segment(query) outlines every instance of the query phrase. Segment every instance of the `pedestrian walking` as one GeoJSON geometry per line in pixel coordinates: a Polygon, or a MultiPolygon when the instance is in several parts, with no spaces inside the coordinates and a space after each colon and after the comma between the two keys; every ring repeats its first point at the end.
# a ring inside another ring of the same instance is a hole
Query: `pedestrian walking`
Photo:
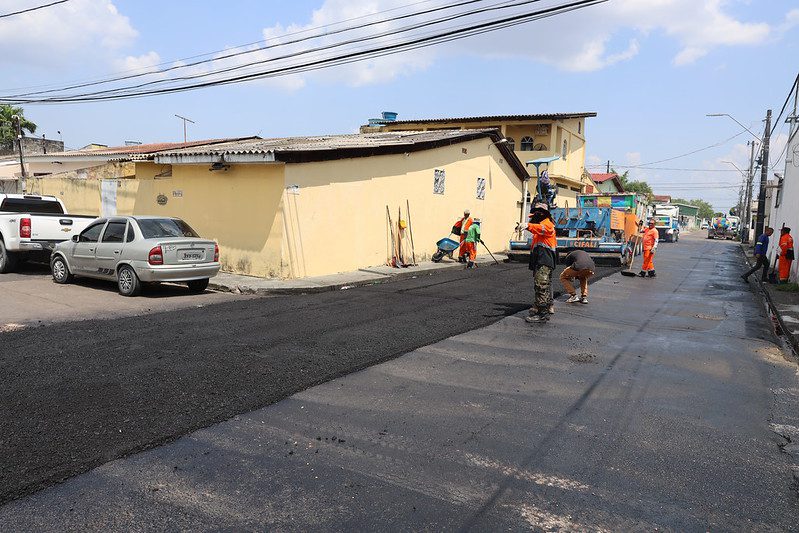
{"type": "Polygon", "coordinates": [[[458,262],[466,262],[467,251],[464,245],[468,231],[473,222],[469,209],[464,210],[463,218],[459,219],[453,226],[452,233],[460,237],[460,244],[458,256],[458,262]]]}
{"type": "Polygon", "coordinates": [[[653,259],[658,245],[659,237],[658,231],[655,227],[656,222],[654,218],[650,218],[648,222],[648,227],[643,230],[643,240],[642,244],[643,248],[643,262],[642,269],[639,273],[640,278],[648,276],[652,278],[656,277],[653,259]]]}
{"type": "Polygon", "coordinates": [[[475,263],[477,246],[481,241],[481,223],[480,219],[474,219],[467,232],[464,244],[465,252],[465,256],[467,263],[467,268],[475,268],[475,263]]]}
{"type": "Polygon", "coordinates": [[[769,227],[766,227],[763,234],[760,235],[755,246],[754,255],[756,261],[755,265],[751,269],[741,276],[744,281],[748,282],[748,277],[762,267],[762,281],[767,283],[768,277],[768,263],[767,254],[769,243],[769,239],[773,232],[773,228],[769,227]]]}
{"type": "Polygon", "coordinates": [[[584,304],[588,304],[588,289],[589,279],[595,274],[595,263],[588,253],[582,250],[576,250],[569,253],[564,260],[566,267],[560,276],[560,280],[567,293],[570,295],[566,302],[571,303],[579,302],[584,304]],[[578,298],[573,282],[574,279],[579,279],[581,294],[578,298]]]}
{"type": "Polygon", "coordinates": [[[784,226],[781,230],[781,236],[779,242],[779,279],[781,283],[788,283],[792,261],[794,260],[793,238],[790,234],[790,228],[784,226]]]}
{"type": "Polygon", "coordinates": [[[532,235],[532,243],[529,263],[529,267],[534,273],[534,288],[535,300],[525,320],[530,323],[546,323],[549,319],[549,315],[554,312],[551,285],[552,274],[555,268],[557,243],[554,223],[546,203],[536,203],[533,209],[527,229],[532,235]]]}

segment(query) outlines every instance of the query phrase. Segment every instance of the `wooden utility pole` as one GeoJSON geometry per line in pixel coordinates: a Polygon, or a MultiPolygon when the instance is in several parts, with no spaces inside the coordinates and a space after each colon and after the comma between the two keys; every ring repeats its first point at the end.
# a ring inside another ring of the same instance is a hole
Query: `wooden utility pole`
{"type": "Polygon", "coordinates": [[[760,186],[758,200],[757,217],[755,229],[755,234],[756,238],[763,233],[764,227],[766,192],[766,186],[768,178],[769,164],[769,149],[771,129],[771,120],[772,110],[768,109],[766,117],[765,128],[761,160],[761,171],[760,186]]]}
{"type": "Polygon", "coordinates": [[[21,176],[18,187],[23,195],[26,191],[27,173],[24,163],[21,124],[21,120],[18,115],[14,115],[11,117],[15,130],[16,130],[20,164],[21,168],[21,176]]]}

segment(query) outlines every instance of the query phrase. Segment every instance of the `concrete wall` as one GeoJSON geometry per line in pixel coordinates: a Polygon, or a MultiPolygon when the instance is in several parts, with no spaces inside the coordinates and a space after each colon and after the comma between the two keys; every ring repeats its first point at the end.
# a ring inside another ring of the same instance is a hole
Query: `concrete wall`
{"type": "MultiPolygon", "coordinates": [[[[765,224],[774,228],[774,234],[771,238],[771,245],[769,255],[771,265],[773,265],[779,250],[777,246],[779,242],[780,228],[784,225],[791,228],[791,234],[795,242],[795,251],[799,244],[799,212],[796,208],[799,203],[799,135],[795,135],[787,149],[785,167],[776,171],[783,175],[782,190],[778,196],[777,189],[767,189],[767,211],[768,216],[765,220],[765,224]],[[779,205],[776,204],[779,195],[779,205]]],[[[790,280],[795,282],[799,280],[799,261],[793,261],[791,269],[790,280]]],[[[757,196],[758,189],[757,185],[759,176],[756,179],[753,195],[757,196]]],[[[753,245],[758,236],[752,232],[750,241],[753,245]]],[[[753,213],[756,212],[756,200],[752,206],[753,213]]]]}
{"type": "Polygon", "coordinates": [[[282,247],[283,233],[282,206],[284,195],[284,168],[283,164],[233,165],[226,171],[209,171],[209,165],[173,165],[171,177],[159,178],[154,177],[165,172],[164,165],[145,163],[137,165],[136,176],[139,183],[131,213],[180,217],[186,221],[202,236],[216,240],[219,244],[223,270],[249,275],[265,277],[281,277],[289,267],[282,263],[282,247]],[[158,203],[159,195],[166,198],[165,206],[158,203]]]}
{"type": "Polygon", "coordinates": [[[385,264],[390,256],[390,238],[386,206],[395,225],[401,208],[403,220],[407,216],[406,199],[410,204],[412,228],[417,260],[427,260],[436,249],[435,243],[448,234],[452,226],[466,208],[483,221],[483,239],[494,252],[506,250],[520,213],[521,183],[489,138],[415,153],[293,165],[286,166],[286,186],[298,185],[297,194],[286,194],[284,206],[285,240],[284,251],[288,256],[292,277],[313,276],[385,264]],[[433,194],[434,169],[444,169],[446,177],[445,195],[433,194]],[[477,177],[486,178],[485,200],[476,200],[477,177]]]}
{"type": "MultiPolygon", "coordinates": [[[[64,145],[63,141],[46,139],[34,137],[23,137],[22,142],[24,155],[31,155],[60,152],[64,152],[64,145]]],[[[0,156],[14,155],[18,155],[17,142],[12,140],[12,142],[0,143],[0,156]]]]}
{"type": "MultiPolygon", "coordinates": [[[[228,171],[209,171],[209,165],[159,165],[152,163],[135,163],[135,179],[109,179],[107,174],[95,170],[87,179],[72,173],[31,179],[31,191],[60,197],[71,213],[100,215],[101,211],[101,190],[103,181],[116,182],[116,214],[177,216],[184,219],[204,237],[215,239],[219,244],[224,271],[267,277],[301,277],[331,274],[386,264],[391,255],[391,240],[386,212],[387,205],[395,226],[400,208],[404,220],[408,219],[406,199],[410,204],[412,228],[417,260],[427,260],[436,249],[435,242],[446,236],[466,207],[483,222],[483,239],[495,253],[505,250],[519,218],[522,183],[489,138],[420,152],[300,164],[233,164],[228,171]],[[433,194],[435,169],[445,170],[445,194],[433,194]],[[477,178],[485,178],[485,199],[477,200],[477,178]]],[[[406,250],[410,256],[410,231],[406,232],[406,250]]]]}
{"type": "MultiPolygon", "coordinates": [[[[577,192],[571,189],[576,188],[583,190],[585,186],[593,184],[583,178],[586,154],[585,119],[581,118],[560,120],[547,120],[480,122],[457,123],[417,124],[410,123],[397,125],[387,124],[380,129],[387,131],[406,130],[468,129],[491,128],[498,128],[503,136],[513,138],[515,145],[515,153],[523,164],[530,160],[561,155],[561,159],[550,163],[548,170],[550,175],[556,182],[567,187],[559,189],[557,204],[562,207],[566,205],[575,206],[577,192]],[[526,136],[533,137],[535,145],[543,144],[547,150],[521,151],[521,139],[526,136]],[[563,140],[567,141],[566,158],[562,158],[563,140]],[[542,125],[546,129],[546,133],[540,133],[542,125]]],[[[531,166],[527,169],[531,176],[535,175],[535,168],[531,166]]],[[[529,184],[532,191],[535,187],[535,179],[529,184]]]]}

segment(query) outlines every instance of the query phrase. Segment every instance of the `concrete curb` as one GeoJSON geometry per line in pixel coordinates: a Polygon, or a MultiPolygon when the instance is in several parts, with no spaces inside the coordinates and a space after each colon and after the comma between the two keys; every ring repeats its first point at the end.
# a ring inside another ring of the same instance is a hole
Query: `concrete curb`
{"type": "MultiPolygon", "coordinates": [[[[799,341],[796,336],[790,333],[790,329],[787,326],[767,287],[765,287],[761,280],[756,276],[755,283],[765,300],[766,308],[767,312],[775,319],[780,330],[779,332],[775,331],[775,335],[779,338],[783,339],[786,344],[791,348],[794,362],[799,358],[799,341]]],[[[740,244],[740,248],[742,252],[747,265],[752,266],[749,260],[749,256],[746,252],[744,244],[740,244]]]]}
{"type": "MultiPolygon", "coordinates": [[[[301,285],[303,280],[296,280],[300,285],[280,287],[256,287],[243,284],[224,284],[211,280],[209,288],[216,291],[240,294],[267,295],[317,294],[376,284],[388,283],[416,277],[432,275],[445,271],[456,269],[465,269],[464,264],[448,262],[439,266],[415,270],[401,269],[396,272],[381,272],[376,270],[362,269],[349,274],[362,274],[373,275],[362,279],[343,279],[337,282],[315,285],[301,285]]],[[[477,264],[482,268],[495,265],[494,260],[478,257],[477,264]]],[[[509,262],[507,256],[501,255],[496,258],[501,264],[509,262]]],[[[286,281],[287,286],[294,282],[286,281]]],[[[258,278],[252,280],[257,283],[258,278]]]]}

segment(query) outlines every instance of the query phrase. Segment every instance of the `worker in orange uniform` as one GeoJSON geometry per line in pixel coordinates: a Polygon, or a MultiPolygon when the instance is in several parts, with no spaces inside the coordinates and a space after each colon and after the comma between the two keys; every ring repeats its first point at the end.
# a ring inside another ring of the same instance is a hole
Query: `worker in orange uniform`
{"type": "Polygon", "coordinates": [[[532,242],[529,263],[529,267],[534,273],[534,282],[535,302],[525,320],[529,323],[546,323],[549,319],[550,314],[554,313],[552,291],[552,274],[555,268],[557,243],[555,226],[547,204],[538,202],[533,208],[527,228],[532,235],[532,242]]]}
{"type": "Polygon", "coordinates": [[[643,261],[642,270],[637,274],[641,277],[656,277],[653,261],[659,238],[658,230],[654,227],[656,223],[654,218],[650,218],[648,223],[648,227],[643,230],[643,261]]]}
{"type": "Polygon", "coordinates": [[[794,258],[793,239],[790,233],[790,228],[784,226],[781,230],[781,236],[779,242],[779,278],[781,283],[788,282],[790,274],[791,265],[794,258]]]}
{"type": "Polygon", "coordinates": [[[458,262],[467,262],[468,248],[465,243],[469,228],[471,227],[473,220],[470,215],[470,210],[466,209],[464,212],[464,216],[455,223],[452,229],[452,233],[460,236],[460,244],[458,256],[458,262]]]}

